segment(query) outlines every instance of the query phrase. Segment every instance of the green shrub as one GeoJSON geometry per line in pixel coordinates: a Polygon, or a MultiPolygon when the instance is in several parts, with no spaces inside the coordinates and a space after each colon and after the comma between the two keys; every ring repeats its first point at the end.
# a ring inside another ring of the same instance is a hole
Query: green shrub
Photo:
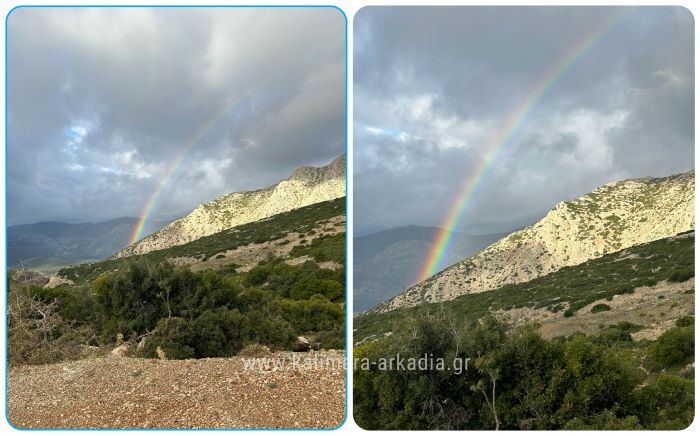
{"type": "Polygon", "coordinates": [[[246,336],[247,321],[237,309],[220,308],[215,310],[208,310],[202,313],[191,325],[192,335],[189,344],[195,351],[195,356],[199,358],[208,357],[222,357],[233,356],[243,348],[243,343],[246,336]]]}
{"type": "Polygon", "coordinates": [[[667,331],[660,336],[654,344],[651,349],[650,357],[653,368],[659,369],[682,366],[690,362],[694,355],[694,328],[692,325],[685,327],[675,327],[667,331]]]}
{"type": "Polygon", "coordinates": [[[165,318],[159,321],[152,335],[147,338],[143,348],[138,354],[142,357],[157,358],[163,355],[168,359],[186,359],[195,357],[194,349],[189,345],[192,341],[192,332],[186,319],[175,317],[173,318],[165,318]]]}
{"type": "Polygon", "coordinates": [[[297,300],[308,299],[312,296],[317,294],[322,295],[330,300],[338,300],[344,298],[344,288],[342,284],[334,280],[326,279],[321,279],[314,277],[306,277],[296,282],[291,288],[290,293],[290,298],[297,300]]]}
{"type": "Polygon", "coordinates": [[[597,313],[611,310],[611,308],[609,305],[600,303],[602,304],[597,304],[592,307],[590,311],[592,313],[597,313]]]}
{"type": "Polygon", "coordinates": [[[694,316],[687,315],[689,316],[683,316],[677,319],[675,325],[678,327],[685,327],[694,326],[694,316]]]}
{"type": "Polygon", "coordinates": [[[694,271],[691,267],[687,269],[677,269],[672,272],[669,277],[669,282],[683,282],[688,280],[694,277],[694,271]]]}

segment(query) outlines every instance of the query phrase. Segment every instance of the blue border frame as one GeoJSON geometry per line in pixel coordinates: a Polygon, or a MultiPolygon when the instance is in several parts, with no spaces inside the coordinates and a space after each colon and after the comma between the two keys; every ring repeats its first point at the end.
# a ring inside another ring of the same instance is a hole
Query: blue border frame
{"type": "Polygon", "coordinates": [[[345,155],[346,159],[345,174],[345,230],[346,234],[345,255],[345,355],[345,409],[343,421],[336,428],[175,428],[27,428],[17,427],[9,420],[8,393],[8,368],[7,358],[8,354],[7,333],[6,337],[5,356],[4,400],[5,412],[4,416],[7,422],[13,429],[21,431],[332,431],[337,430],[346,424],[349,414],[348,392],[350,388],[348,384],[348,374],[352,369],[348,366],[350,346],[348,310],[349,295],[348,248],[348,208],[349,204],[348,183],[348,154],[349,150],[348,137],[349,124],[348,103],[349,96],[348,83],[348,22],[347,15],[340,7],[332,5],[210,5],[203,5],[21,5],[13,7],[7,14],[5,20],[5,158],[5,256],[5,261],[3,274],[4,300],[4,321],[6,329],[8,325],[7,312],[7,275],[8,269],[7,256],[8,252],[7,237],[7,193],[8,179],[7,174],[8,154],[8,21],[10,16],[16,9],[25,8],[172,8],[280,8],[284,9],[317,8],[329,8],[338,10],[342,14],[345,25],[345,155]]]}

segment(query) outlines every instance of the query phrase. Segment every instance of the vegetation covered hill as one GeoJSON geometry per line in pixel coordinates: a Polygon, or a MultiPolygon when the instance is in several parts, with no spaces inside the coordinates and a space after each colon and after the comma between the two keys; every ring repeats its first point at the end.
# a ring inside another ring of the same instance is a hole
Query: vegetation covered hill
{"type": "Polygon", "coordinates": [[[427,302],[435,302],[453,299],[465,294],[477,293],[499,288],[505,285],[524,282],[547,274],[567,266],[572,266],[620,250],[694,229],[694,171],[662,178],[648,178],[628,180],[607,184],[578,199],[560,203],[539,222],[520,231],[515,232],[479,253],[441,272],[409,289],[375,310],[384,311],[413,306],[427,302]]]}
{"type": "MultiPolygon", "coordinates": [[[[421,313],[447,312],[460,319],[474,321],[488,314],[521,308],[544,309],[561,318],[575,316],[579,310],[597,301],[611,300],[616,296],[634,293],[636,288],[655,285],[663,281],[684,282],[694,277],[694,231],[672,237],[642,244],[577,265],[563,268],[550,274],[523,283],[511,284],[489,291],[463,295],[455,299],[439,303],[427,303],[420,306],[394,310],[386,313],[373,312],[355,316],[353,323],[355,342],[378,337],[392,331],[395,325],[403,319],[414,317],[421,313]]],[[[649,304],[658,304],[655,300],[649,304]]]]}
{"type": "Polygon", "coordinates": [[[150,265],[155,265],[169,259],[184,259],[181,263],[194,264],[215,258],[240,247],[255,246],[266,243],[273,243],[280,246],[300,245],[292,254],[300,256],[313,251],[321,261],[329,260],[344,264],[345,248],[344,233],[345,197],[319,203],[275,215],[269,218],[246,224],[203,237],[188,243],[131,257],[109,259],[99,262],[76,265],[59,270],[57,274],[60,278],[69,280],[76,283],[90,282],[102,274],[125,268],[133,262],[140,262],[150,265]],[[333,223],[334,230],[328,229],[324,234],[316,231],[338,216],[342,219],[333,223]],[[295,245],[289,241],[293,235],[305,235],[300,239],[295,237],[295,245]],[[321,254],[322,249],[327,252],[321,254]]]}

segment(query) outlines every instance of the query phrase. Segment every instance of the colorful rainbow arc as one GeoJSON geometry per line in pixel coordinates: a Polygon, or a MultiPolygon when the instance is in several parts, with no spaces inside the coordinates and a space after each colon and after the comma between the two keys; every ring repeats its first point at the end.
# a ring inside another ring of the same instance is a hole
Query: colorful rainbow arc
{"type": "Polygon", "coordinates": [[[224,109],[217,113],[210,119],[196,132],[185,142],[181,145],[175,157],[166,168],[140,214],[135,228],[130,238],[129,245],[133,244],[141,238],[145,226],[161,194],[172,176],[177,170],[182,163],[187,154],[192,148],[217,122],[241,103],[248,100],[245,97],[237,99],[233,104],[226,105],[224,109]]]}
{"type": "Polygon", "coordinates": [[[550,67],[542,79],[538,81],[518,108],[509,115],[502,127],[489,142],[474,166],[474,170],[469,174],[444,220],[433,242],[433,246],[421,268],[415,282],[420,282],[439,272],[446,255],[449,251],[454,240],[454,236],[474,195],[483,182],[485,174],[492,166],[499,152],[506,146],[522,127],[530,114],[535,110],[538,104],[549,89],[598,41],[633,8],[622,8],[605,20],[589,34],[584,37],[565,55],[550,67]]]}

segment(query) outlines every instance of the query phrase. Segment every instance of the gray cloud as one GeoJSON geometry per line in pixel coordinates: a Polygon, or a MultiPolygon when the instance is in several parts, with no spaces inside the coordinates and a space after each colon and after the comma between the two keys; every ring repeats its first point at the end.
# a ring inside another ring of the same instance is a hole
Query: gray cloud
{"type": "Polygon", "coordinates": [[[8,19],[8,224],[49,220],[86,221],[138,215],[154,188],[183,145],[198,137],[164,190],[154,218],[169,218],[226,192],[263,187],[289,175],[296,166],[325,164],[345,149],[345,24],[343,14],[332,8],[19,8],[8,19]]]}
{"type": "Polygon", "coordinates": [[[354,223],[356,235],[407,224],[440,225],[465,182],[507,119],[554,64],[580,46],[611,16],[621,17],[555,81],[517,131],[497,155],[468,206],[459,230],[475,233],[510,230],[527,225],[544,215],[556,202],[575,198],[607,182],[624,178],[665,175],[690,170],[694,165],[694,76],[693,17],[686,9],[677,7],[642,7],[629,10],[607,7],[365,7],[355,16],[354,91],[354,223]]]}

